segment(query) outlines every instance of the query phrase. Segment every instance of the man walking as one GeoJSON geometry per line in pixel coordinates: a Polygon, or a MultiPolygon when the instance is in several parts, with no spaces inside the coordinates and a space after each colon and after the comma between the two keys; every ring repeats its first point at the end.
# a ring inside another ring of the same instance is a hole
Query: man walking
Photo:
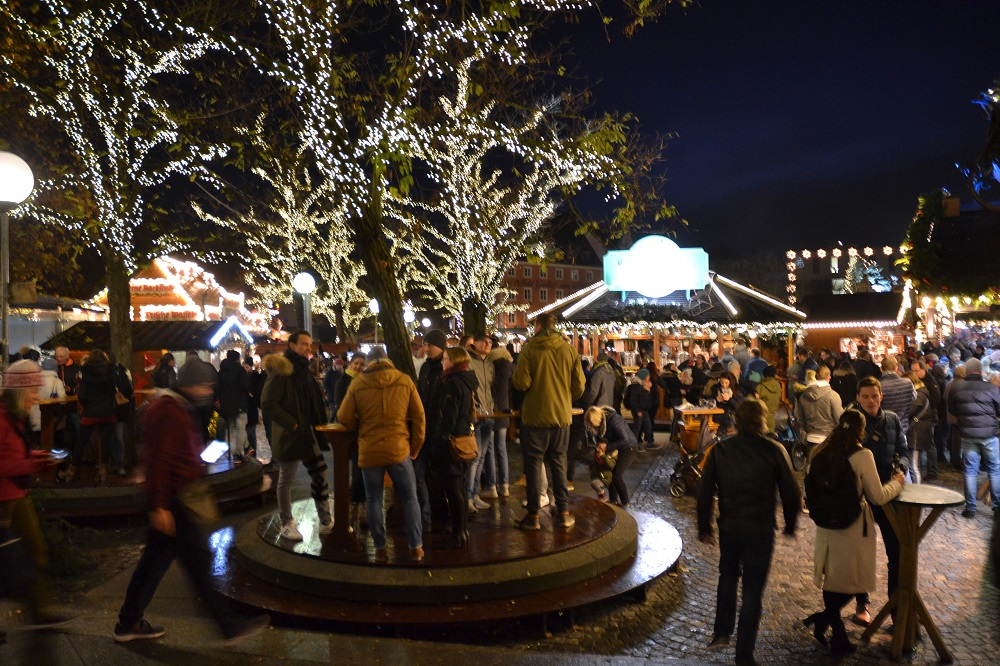
{"type": "Polygon", "coordinates": [[[736,664],[757,664],[753,656],[759,625],[763,592],[767,581],[774,545],[775,520],[777,491],[782,503],[786,536],[794,537],[801,497],[787,452],[778,442],[766,437],[767,409],[760,401],[746,400],[737,408],[735,418],[736,436],[720,441],[708,454],[698,495],[697,516],[700,542],[711,545],[715,543],[711,524],[716,491],[719,499],[719,515],[718,519],[720,558],[716,616],[710,650],[728,646],[736,621],[737,586],[742,572],[743,600],[740,612],[736,649],[736,664]]]}
{"type": "Polygon", "coordinates": [[[950,391],[947,410],[957,418],[961,436],[961,449],[965,467],[964,471],[965,481],[964,485],[966,504],[962,516],[974,519],[976,511],[977,476],[980,468],[981,461],[985,461],[989,478],[992,506],[997,507],[1000,485],[1000,453],[998,439],[998,420],[1000,416],[1000,390],[993,383],[982,381],[982,363],[974,357],[965,362],[966,375],[964,380],[955,384],[950,391]]]}
{"type": "Polygon", "coordinates": [[[272,419],[272,432],[270,440],[274,460],[278,461],[279,477],[277,488],[277,502],[281,526],[280,536],[290,541],[303,541],[291,511],[291,489],[300,463],[304,464],[312,480],[311,489],[320,524],[319,531],[321,535],[330,533],[333,527],[326,476],[327,467],[316,438],[314,427],[327,421],[320,387],[309,368],[308,358],[312,345],[312,338],[305,331],[296,331],[289,336],[287,349],[283,355],[273,354],[266,357],[262,364],[267,374],[262,396],[262,410],[265,417],[272,419]]]}
{"type": "Polygon", "coordinates": [[[519,524],[525,530],[540,530],[539,517],[541,479],[544,475],[543,460],[550,466],[557,510],[560,516],[559,524],[567,529],[576,523],[569,510],[566,465],[573,401],[581,397],[585,389],[585,380],[578,355],[555,329],[556,317],[546,312],[535,320],[534,334],[522,348],[512,380],[514,388],[524,393],[521,416],[522,426],[520,431],[527,485],[527,515],[519,524]]]}
{"type": "MultiPolygon", "coordinates": [[[[476,411],[493,414],[494,408],[492,391],[495,375],[494,362],[488,357],[492,347],[492,340],[489,335],[482,333],[475,337],[474,345],[470,352],[470,368],[474,371],[479,383],[475,395],[476,411]]],[[[467,486],[468,498],[468,511],[471,513],[481,509],[488,509],[490,505],[479,498],[480,477],[484,469],[484,461],[493,454],[494,438],[494,419],[477,419],[475,427],[475,435],[478,447],[476,459],[470,462],[467,486]]],[[[494,477],[486,479],[483,496],[492,499],[498,498],[496,486],[496,470],[495,465],[492,470],[494,477]]]]}

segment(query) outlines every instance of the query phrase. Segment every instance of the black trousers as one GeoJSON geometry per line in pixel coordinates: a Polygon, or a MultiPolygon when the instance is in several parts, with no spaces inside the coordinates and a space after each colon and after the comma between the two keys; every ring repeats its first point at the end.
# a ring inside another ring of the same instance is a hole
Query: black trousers
{"type": "Polygon", "coordinates": [[[150,528],[144,550],[128,586],[125,599],[119,613],[119,623],[128,629],[141,620],[161,581],[174,559],[179,558],[183,567],[208,609],[228,637],[249,615],[234,602],[218,593],[212,586],[212,570],[214,555],[208,547],[207,538],[199,527],[192,522],[185,512],[175,505],[172,509],[176,526],[176,534],[172,537],[150,528]]]}
{"type": "Polygon", "coordinates": [[[609,499],[613,502],[617,501],[624,505],[629,504],[629,492],[624,478],[625,474],[631,466],[635,459],[638,451],[633,447],[619,449],[618,456],[618,461],[613,471],[611,484],[609,486],[609,499]]]}
{"type": "MultiPolygon", "coordinates": [[[[900,542],[882,506],[871,505],[871,509],[882,536],[888,563],[887,589],[888,597],[892,596],[898,587],[899,577],[900,542]]],[[[869,606],[871,600],[867,591],[856,595],[858,606],[869,606]]],[[[891,616],[895,619],[895,611],[891,616]]]]}
{"type": "Polygon", "coordinates": [[[467,532],[468,506],[467,481],[470,463],[453,459],[450,454],[450,449],[446,451],[444,445],[427,452],[429,456],[427,470],[431,477],[430,484],[433,488],[442,490],[447,504],[449,520],[453,536],[458,536],[467,532]]]}
{"type": "Polygon", "coordinates": [[[742,574],[742,603],[740,613],[735,655],[737,662],[752,660],[759,627],[763,593],[768,577],[774,545],[774,532],[741,532],[733,530],[719,530],[720,559],[719,566],[720,574],[717,593],[717,605],[714,634],[731,636],[735,628],[736,616],[737,586],[742,574]]]}

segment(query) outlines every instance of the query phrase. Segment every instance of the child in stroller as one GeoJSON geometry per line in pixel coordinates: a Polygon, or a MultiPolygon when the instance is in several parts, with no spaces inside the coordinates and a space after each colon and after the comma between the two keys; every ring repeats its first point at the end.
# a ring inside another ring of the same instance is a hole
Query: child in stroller
{"type": "Polygon", "coordinates": [[[722,438],[714,434],[710,428],[708,419],[704,419],[702,422],[695,450],[690,452],[681,447],[680,459],[675,466],[670,478],[669,494],[678,499],[689,492],[696,494],[698,490],[706,457],[711,448],[722,438]]]}

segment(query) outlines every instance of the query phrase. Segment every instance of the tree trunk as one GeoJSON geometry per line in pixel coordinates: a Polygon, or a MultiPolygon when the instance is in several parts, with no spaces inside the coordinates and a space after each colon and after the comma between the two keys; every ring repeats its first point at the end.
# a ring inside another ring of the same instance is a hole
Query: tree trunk
{"type": "Polygon", "coordinates": [[[357,244],[375,297],[380,307],[378,318],[389,357],[398,369],[416,379],[416,373],[412,358],[410,337],[402,317],[402,295],[396,277],[396,267],[384,239],[381,206],[376,193],[371,204],[366,207],[356,227],[357,244]]]}
{"type": "Polygon", "coordinates": [[[337,303],[334,307],[334,323],[336,334],[338,341],[342,343],[347,342],[348,338],[347,336],[343,313],[343,306],[337,303]]]}
{"type": "Polygon", "coordinates": [[[486,331],[486,321],[487,309],[484,305],[471,301],[467,300],[462,303],[462,313],[464,329],[463,332],[467,335],[478,335],[486,331]]]}
{"type": "Polygon", "coordinates": [[[106,277],[108,292],[108,301],[110,312],[110,323],[111,351],[116,355],[119,362],[132,373],[133,378],[137,377],[136,371],[133,367],[133,351],[130,286],[130,276],[123,262],[112,256],[108,260],[106,271],[106,277]]]}

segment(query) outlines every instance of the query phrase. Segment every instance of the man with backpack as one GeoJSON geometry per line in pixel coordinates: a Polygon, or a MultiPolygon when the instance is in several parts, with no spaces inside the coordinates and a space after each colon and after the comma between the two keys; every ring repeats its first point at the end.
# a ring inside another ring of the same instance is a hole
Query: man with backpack
{"type": "MultiPolygon", "coordinates": [[[[900,418],[896,413],[882,409],[882,394],[880,381],[874,377],[869,376],[859,380],[856,407],[862,411],[866,419],[865,439],[861,444],[872,451],[881,484],[885,484],[891,479],[897,468],[906,473],[908,469],[907,463],[908,449],[900,418]]],[[[873,515],[881,533],[888,563],[887,589],[890,599],[898,587],[900,551],[899,539],[882,507],[872,506],[873,515]]],[[[869,593],[856,595],[857,606],[853,620],[864,627],[871,622],[869,593]]]]}
{"type": "Polygon", "coordinates": [[[711,525],[715,492],[719,500],[718,518],[720,558],[716,616],[710,650],[727,646],[735,626],[737,587],[742,572],[743,602],[740,613],[736,650],[736,664],[756,664],[753,655],[759,624],[763,591],[767,581],[774,545],[774,539],[777,489],[782,503],[786,536],[794,537],[801,497],[787,452],[778,442],[766,437],[766,408],[760,401],[746,400],[736,409],[735,422],[737,435],[721,441],[712,448],[707,457],[698,496],[697,513],[700,542],[712,545],[715,541],[711,525]]]}

